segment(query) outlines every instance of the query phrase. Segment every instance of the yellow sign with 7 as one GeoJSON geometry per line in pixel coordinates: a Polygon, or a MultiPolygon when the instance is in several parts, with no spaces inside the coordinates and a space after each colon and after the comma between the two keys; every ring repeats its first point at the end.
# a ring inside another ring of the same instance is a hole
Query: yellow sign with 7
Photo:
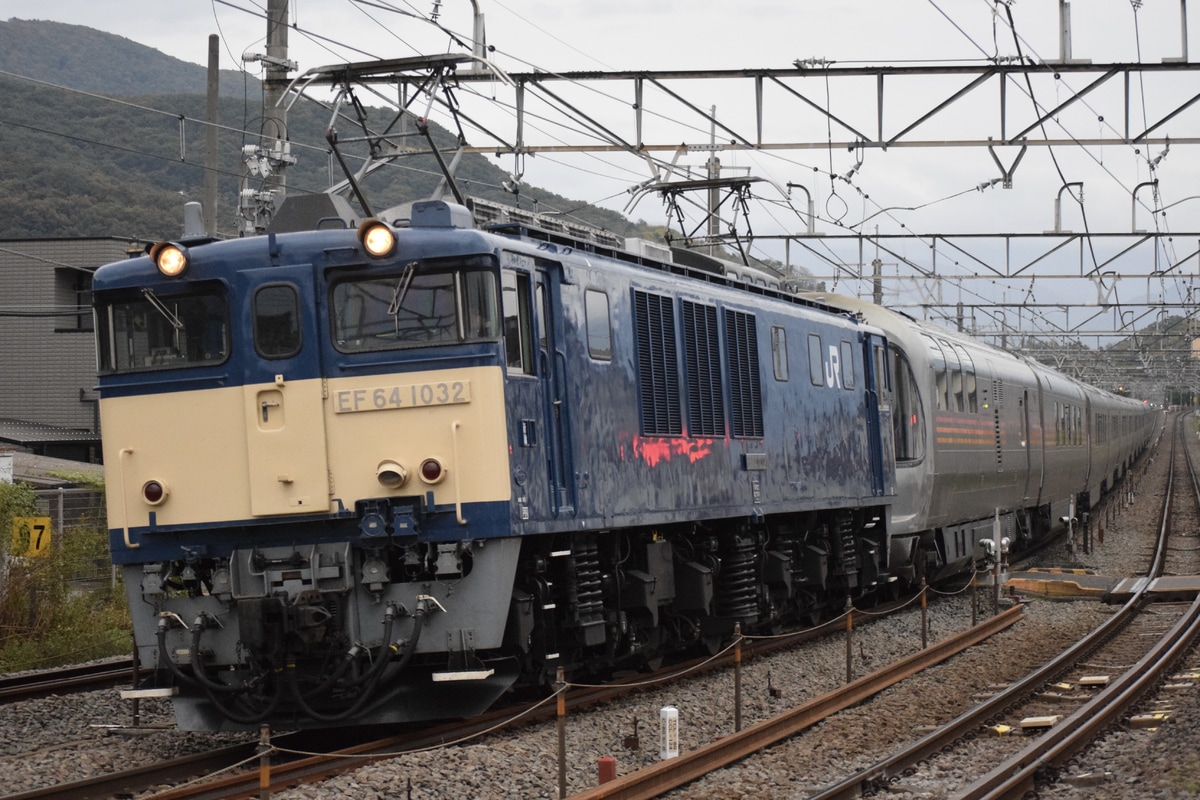
{"type": "Polygon", "coordinates": [[[19,557],[44,557],[49,555],[52,535],[52,521],[50,517],[14,517],[12,527],[12,546],[11,555],[19,557]]]}

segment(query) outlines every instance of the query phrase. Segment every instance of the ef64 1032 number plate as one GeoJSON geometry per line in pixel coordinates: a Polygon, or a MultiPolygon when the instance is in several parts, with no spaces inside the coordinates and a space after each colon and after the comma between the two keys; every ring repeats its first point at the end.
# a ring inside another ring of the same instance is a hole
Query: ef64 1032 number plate
{"type": "Polygon", "coordinates": [[[334,413],[348,413],[470,403],[470,381],[463,380],[340,390],[333,392],[334,413]]]}

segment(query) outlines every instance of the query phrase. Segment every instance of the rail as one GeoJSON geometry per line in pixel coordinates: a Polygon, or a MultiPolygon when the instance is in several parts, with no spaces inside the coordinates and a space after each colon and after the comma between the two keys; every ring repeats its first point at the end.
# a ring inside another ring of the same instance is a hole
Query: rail
{"type": "Polygon", "coordinates": [[[834,692],[817,698],[789,711],[704,746],[572,796],[572,800],[650,800],[665,791],[684,785],[718,768],[742,759],[763,748],[790,737],[835,713],[849,707],[922,670],[939,663],[1010,626],[1022,618],[1023,608],[1015,606],[1002,613],[988,618],[976,626],[855,681],[834,692]]]}
{"type": "MultiPolygon", "coordinates": [[[[998,798],[1017,797],[1034,788],[1035,774],[1049,764],[1060,764],[1081,750],[1107,727],[1115,723],[1151,689],[1194,644],[1200,635],[1200,595],[1180,619],[1145,655],[1096,696],[1022,750],[1006,759],[991,771],[955,796],[953,800],[993,800],[998,798]]],[[[1181,416],[1176,418],[1176,434],[1172,439],[1171,458],[1156,548],[1149,571],[1152,578],[1162,574],[1168,549],[1175,470],[1175,453],[1184,436],[1181,416]]],[[[1191,454],[1185,444],[1183,449],[1195,502],[1200,506],[1200,491],[1191,454]]],[[[1147,580],[1121,611],[1140,603],[1142,595],[1150,587],[1147,580]]]]}
{"type": "MultiPolygon", "coordinates": [[[[810,796],[807,800],[847,800],[861,797],[866,790],[881,786],[911,766],[946,748],[952,742],[966,736],[1021,699],[1030,695],[1039,687],[1051,682],[1068,667],[1127,627],[1145,603],[1150,581],[1143,581],[1123,606],[1085,637],[1033,672],[918,740],[866,768],[810,796]]],[[[1005,762],[1003,776],[999,768],[956,797],[961,800],[1011,796],[1017,787],[991,789],[991,785],[1001,779],[1008,779],[1018,765],[1028,765],[1030,776],[1050,755],[1037,753],[1032,746],[1005,762]]],[[[1148,572],[1153,576],[1161,573],[1167,548],[1174,469],[1174,455],[1179,436],[1172,439],[1171,464],[1162,508],[1155,552],[1148,572]]],[[[1056,739],[1068,730],[1067,722],[1083,713],[1082,709],[1055,728],[1056,739]]],[[[1094,712],[1098,706],[1093,705],[1103,695],[1099,695],[1084,707],[1094,712]]]]}

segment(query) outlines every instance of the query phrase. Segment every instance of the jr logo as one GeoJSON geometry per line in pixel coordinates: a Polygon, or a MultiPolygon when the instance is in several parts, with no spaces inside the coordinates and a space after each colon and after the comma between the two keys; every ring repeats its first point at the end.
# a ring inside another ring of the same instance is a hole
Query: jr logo
{"type": "Polygon", "coordinates": [[[840,356],[838,347],[834,345],[828,346],[828,357],[824,363],[826,384],[830,388],[844,388],[842,384],[842,373],[840,365],[840,356]]]}

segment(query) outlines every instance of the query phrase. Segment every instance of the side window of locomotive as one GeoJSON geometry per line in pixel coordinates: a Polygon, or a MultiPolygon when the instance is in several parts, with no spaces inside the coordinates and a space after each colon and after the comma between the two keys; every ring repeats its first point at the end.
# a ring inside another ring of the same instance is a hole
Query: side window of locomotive
{"type": "Polygon", "coordinates": [[[842,384],[845,389],[851,389],[855,388],[853,349],[850,342],[844,340],[840,342],[840,362],[842,374],[842,384]]]}
{"type": "Polygon", "coordinates": [[[783,382],[787,382],[789,378],[787,353],[786,330],[780,326],[771,326],[771,346],[775,380],[783,382]]]}
{"type": "Polygon", "coordinates": [[[612,354],[611,327],[609,300],[607,294],[599,290],[589,289],[585,291],[585,309],[587,338],[589,355],[594,359],[601,360],[611,360],[612,354]]]}
{"type": "Polygon", "coordinates": [[[810,382],[815,386],[823,386],[825,382],[824,376],[823,357],[821,345],[821,340],[819,334],[808,334],[808,347],[810,382]]]}
{"type": "Polygon", "coordinates": [[[459,316],[461,327],[459,334],[464,341],[495,341],[500,335],[500,312],[496,293],[494,272],[486,271],[464,271],[458,275],[460,287],[460,303],[462,312],[459,316]]]}
{"type": "Polygon", "coordinates": [[[550,317],[548,312],[546,291],[543,283],[537,283],[535,290],[535,312],[537,316],[537,322],[538,344],[540,350],[544,352],[548,350],[548,335],[547,324],[550,317]]]}
{"type": "Polygon", "coordinates": [[[503,272],[502,280],[503,331],[504,335],[507,365],[510,372],[529,374],[534,374],[532,327],[532,316],[530,304],[530,276],[524,273],[503,272]]]}
{"type": "Polygon", "coordinates": [[[729,408],[732,436],[745,438],[761,438],[764,434],[764,428],[757,334],[757,318],[751,314],[725,309],[725,326],[730,403],[729,408]]]}
{"type": "Polygon", "coordinates": [[[254,295],[253,310],[254,339],[256,351],[263,357],[269,359],[290,358],[299,352],[301,345],[301,337],[299,321],[299,301],[296,289],[288,284],[261,287],[254,295]]]}
{"type": "Polygon", "coordinates": [[[921,460],[925,453],[925,419],[916,381],[908,359],[893,344],[889,348],[892,361],[891,370],[893,384],[895,411],[892,416],[895,456],[898,464],[906,462],[912,463],[921,460]]]}
{"type": "Polygon", "coordinates": [[[97,312],[100,371],[106,373],[185,368],[224,363],[230,351],[230,334],[228,305],[224,296],[214,292],[194,292],[183,295],[159,295],[151,289],[144,289],[134,298],[101,303],[97,312]]]}

